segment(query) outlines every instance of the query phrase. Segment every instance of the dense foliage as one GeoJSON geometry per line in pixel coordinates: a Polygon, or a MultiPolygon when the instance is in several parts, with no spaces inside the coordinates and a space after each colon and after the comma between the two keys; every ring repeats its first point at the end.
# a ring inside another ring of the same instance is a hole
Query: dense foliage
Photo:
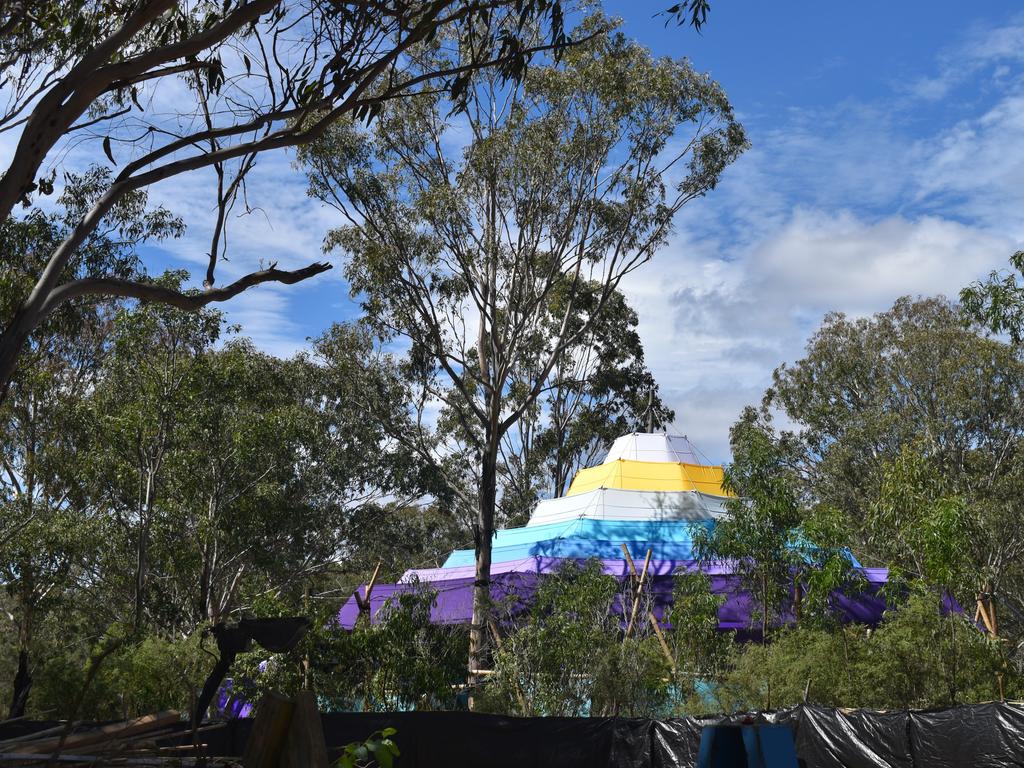
{"type": "MultiPolygon", "coordinates": [[[[667,416],[630,334],[630,309],[619,292],[620,283],[664,246],[680,208],[714,189],[726,168],[747,148],[746,137],[721,86],[683,60],[661,58],[610,29],[614,24],[595,12],[577,26],[584,39],[549,66],[532,67],[513,85],[484,70],[465,77],[465,114],[453,119],[447,95],[430,86],[410,98],[384,105],[370,130],[341,121],[300,153],[314,196],[338,210],[346,223],[328,233],[326,248],[341,255],[351,292],[378,334],[409,346],[409,368],[421,408],[441,408],[434,431],[421,448],[423,460],[435,463],[473,521],[476,569],[469,667],[478,669],[487,663],[486,613],[492,537],[501,513],[520,520],[534,480],[561,492],[573,468],[616,421],[627,422],[645,404],[658,422],[667,416]],[[518,473],[511,494],[501,493],[504,464],[518,473]],[[552,431],[545,431],[535,416],[547,408],[552,431]]],[[[444,44],[417,49],[413,67],[428,72],[458,65],[444,44]]]]}
{"type": "MultiPolygon", "coordinates": [[[[637,335],[638,317],[619,286],[665,242],[680,207],[711,190],[747,142],[722,89],[683,60],[655,59],[597,12],[579,23],[580,44],[567,48],[561,2],[209,2],[9,3],[0,9],[0,72],[13,78],[1,127],[21,130],[0,188],[0,678],[9,689],[11,715],[114,719],[166,708],[189,709],[214,658],[210,626],[244,616],[308,615],[313,628],[294,651],[244,653],[235,665],[232,691],[251,700],[265,690],[313,689],[326,709],[447,709],[466,706],[467,669],[477,708],[520,715],[652,715],[775,707],[809,701],[840,706],[929,707],[1024,694],[1024,290],[1015,274],[997,274],[964,290],[960,301],[904,298],[874,317],[826,316],[800,360],[778,367],[760,405],[744,409],[732,431],[729,514],[714,529],[694,528],[694,547],[701,565],[729,560],[756,610],[740,638],[717,628],[722,599],[700,571],[678,572],[664,636],[647,619],[652,595],[602,573],[599,563],[570,564],[541,582],[532,603],[491,605],[487,584],[493,528],[523,522],[539,497],[556,494],[619,433],[672,422],[637,335]],[[263,270],[214,289],[215,266],[224,255],[224,224],[258,154],[300,144],[312,194],[348,216],[325,240],[341,257],[363,319],[333,326],[290,360],[267,355],[206,307],[261,282],[297,282],[327,269],[263,270]],[[478,552],[473,628],[432,624],[433,591],[421,584],[348,632],[336,624],[337,607],[372,574],[389,581],[472,543],[478,552]],[[216,218],[203,291],[190,290],[186,273],[149,274],[144,244],[181,235],[184,223],[146,200],[150,183],[202,167],[214,171],[216,218]],[[888,611],[879,627],[840,624],[832,608],[836,590],[864,589],[853,554],[865,565],[889,568],[888,611]],[[85,126],[100,163],[138,149],[138,158],[63,176],[43,164],[85,126]],[[183,78],[199,112],[172,116],[173,133],[140,94],[168,77],[183,78]],[[252,53],[265,42],[272,53],[299,26],[311,35],[282,59],[252,53]]],[[[708,3],[694,0],[667,11],[699,27],[708,3]]]]}

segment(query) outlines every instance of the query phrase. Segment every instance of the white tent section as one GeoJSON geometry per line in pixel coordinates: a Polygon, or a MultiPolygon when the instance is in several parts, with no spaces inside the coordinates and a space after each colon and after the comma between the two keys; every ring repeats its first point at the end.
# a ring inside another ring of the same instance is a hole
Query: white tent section
{"type": "Polygon", "coordinates": [[[704,464],[697,456],[693,446],[687,438],[659,433],[633,433],[616,438],[602,464],[607,464],[621,459],[650,462],[664,462],[696,464],[704,464]]]}
{"type": "Polygon", "coordinates": [[[656,521],[717,519],[725,513],[725,498],[701,493],[696,491],[672,492],[658,492],[599,488],[587,493],[539,501],[527,525],[532,526],[568,522],[582,518],[611,521],[656,521]]]}

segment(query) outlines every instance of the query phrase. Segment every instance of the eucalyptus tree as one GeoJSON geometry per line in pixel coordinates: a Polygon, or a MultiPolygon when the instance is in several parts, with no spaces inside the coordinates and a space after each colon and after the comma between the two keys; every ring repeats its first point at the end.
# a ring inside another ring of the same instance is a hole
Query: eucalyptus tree
{"type": "MultiPolygon", "coordinates": [[[[531,67],[520,83],[509,83],[488,72],[473,73],[465,82],[465,110],[456,118],[447,95],[427,86],[417,97],[386,105],[369,132],[349,123],[337,125],[303,154],[312,194],[341,211],[349,223],[328,234],[327,249],[343,251],[352,292],[362,303],[369,323],[384,337],[404,340],[420,394],[415,402],[441,411],[440,424],[453,438],[441,454],[424,450],[438,468],[466,472],[451,484],[464,509],[473,510],[476,570],[470,649],[470,670],[483,667],[501,441],[552,385],[553,374],[604,317],[623,279],[647,262],[668,237],[676,211],[713,188],[724,169],[746,147],[746,139],[720,86],[685,62],[653,58],[646,50],[607,30],[607,20],[595,15],[577,28],[586,41],[565,51],[560,66],[531,67]]],[[[413,65],[428,70],[453,66],[443,46],[425,46],[416,52],[413,65]]]]}
{"type": "Polygon", "coordinates": [[[893,565],[913,577],[938,576],[971,602],[979,592],[992,593],[1006,605],[1004,628],[1021,627],[1019,616],[1024,616],[1024,531],[1021,527],[1022,451],[1024,434],[1024,364],[1019,346],[988,336],[985,329],[944,298],[913,300],[903,297],[890,310],[855,320],[839,314],[829,315],[809,341],[804,358],[776,369],[773,384],[764,397],[765,407],[781,409],[795,427],[780,437],[790,443],[807,494],[842,511],[859,540],[859,551],[867,561],[893,565]]]}
{"type": "MultiPolygon", "coordinates": [[[[652,431],[672,422],[675,414],[661,399],[658,385],[646,364],[643,345],[637,331],[638,315],[619,290],[607,297],[604,309],[597,314],[581,300],[580,312],[573,322],[584,323],[593,317],[591,330],[580,344],[562,354],[553,370],[550,386],[542,399],[548,416],[545,426],[536,436],[536,447],[543,459],[550,495],[559,496],[565,492],[577,470],[593,463],[616,436],[633,431],[652,431]]],[[[595,286],[595,301],[601,298],[600,286],[595,286]]]]}
{"type": "MultiPolygon", "coordinates": [[[[77,453],[87,429],[82,411],[109,348],[106,338],[114,308],[109,301],[95,300],[65,305],[55,312],[27,339],[23,366],[10,383],[9,395],[0,406],[0,427],[3,437],[0,453],[0,508],[0,582],[10,595],[19,658],[11,707],[12,716],[22,715],[30,687],[35,629],[87,573],[95,545],[97,511],[83,488],[77,453]]],[[[178,235],[181,224],[164,209],[147,207],[145,194],[137,193],[125,197],[108,218],[106,229],[91,233],[66,269],[71,273],[100,269],[128,277],[138,272],[138,246],[146,240],[178,235]]],[[[47,252],[61,242],[109,179],[103,170],[93,169],[82,175],[69,175],[54,212],[33,211],[21,219],[8,219],[0,226],[0,248],[30,270],[40,266],[47,252]]],[[[25,273],[4,271],[0,285],[0,306],[3,312],[11,312],[26,281],[25,273]]]]}
{"type": "Polygon", "coordinates": [[[996,334],[1005,334],[1015,345],[1024,342],[1024,286],[1020,285],[1019,275],[1024,272],[1024,250],[1015,252],[1009,259],[1014,271],[993,271],[986,280],[973,283],[961,290],[960,297],[964,310],[976,322],[996,334]]]}
{"type": "MultiPolygon", "coordinates": [[[[369,418],[361,402],[383,392],[399,418],[405,418],[403,389],[388,367],[375,365],[360,329],[336,325],[317,343],[315,354],[282,359],[258,351],[247,338],[232,338],[220,313],[208,309],[191,313],[158,304],[131,305],[119,314],[112,333],[113,345],[88,404],[94,425],[85,463],[91,492],[105,511],[110,529],[100,581],[110,596],[109,608],[140,630],[187,636],[202,625],[272,604],[296,606],[307,587],[318,589],[334,572],[354,570],[349,558],[362,562],[388,550],[375,541],[392,506],[407,504],[432,490],[399,445],[390,444],[379,418],[369,418]]],[[[178,283],[180,274],[163,278],[178,283]]]]}
{"type": "MultiPolygon", "coordinates": [[[[91,423],[90,442],[82,446],[81,471],[86,474],[95,503],[105,509],[108,528],[102,577],[111,623],[122,623],[138,633],[154,620],[151,577],[155,533],[171,497],[173,478],[172,459],[185,437],[181,432],[190,410],[196,406],[196,391],[204,372],[204,357],[220,337],[224,320],[221,313],[211,310],[188,313],[161,303],[123,307],[117,314],[111,334],[111,349],[88,403],[91,423]]],[[[187,277],[183,273],[164,274],[156,283],[175,291],[187,277]]]]}
{"type": "Polygon", "coordinates": [[[730,432],[733,461],[726,474],[725,485],[735,495],[726,502],[728,514],[711,526],[693,525],[693,541],[696,558],[704,565],[729,562],[757,609],[761,641],[767,643],[771,629],[787,620],[786,612],[790,607],[798,620],[831,621],[831,597],[835,589],[854,586],[856,574],[847,549],[847,531],[830,507],[809,505],[795,468],[792,455],[776,436],[770,422],[748,407],[730,432]]]}
{"type": "MultiPolygon", "coordinates": [[[[661,399],[658,385],[645,362],[644,347],[637,331],[638,316],[620,290],[610,295],[604,311],[596,319],[590,332],[562,355],[551,373],[551,379],[542,396],[505,435],[501,443],[500,468],[501,481],[500,510],[504,524],[524,523],[539,498],[563,496],[577,470],[597,462],[604,451],[619,434],[662,428],[674,419],[674,413],[661,399]]],[[[586,322],[590,313],[583,310],[574,322],[586,322]]],[[[600,296],[600,286],[594,285],[594,298],[600,296]]],[[[585,306],[584,295],[579,296],[581,307],[585,306]]]]}
{"type": "MultiPolygon", "coordinates": [[[[1,254],[3,269],[26,276],[13,311],[0,320],[0,388],[6,388],[28,335],[65,302],[85,295],[145,299],[194,310],[267,282],[296,283],[323,272],[330,265],[317,262],[296,270],[278,269],[274,260],[225,286],[215,287],[215,271],[225,247],[224,227],[245,186],[245,179],[262,153],[310,142],[341,116],[371,117],[386,103],[422,86],[460,95],[473,71],[487,66],[509,79],[519,77],[533,53],[567,46],[560,0],[114,0],[17,0],[0,4],[0,68],[6,103],[0,111],[0,132],[10,132],[14,147],[0,177],[0,221],[16,216],[16,207],[53,192],[69,151],[118,169],[65,236],[30,270],[11,251],[1,254]],[[210,205],[215,210],[204,290],[193,292],[100,269],[69,275],[68,267],[79,250],[126,196],[203,168],[210,172],[210,205]],[[410,53],[426,40],[448,40],[452,56],[436,69],[415,66],[410,53]],[[544,27],[543,41],[521,34],[544,27]]],[[[699,27],[707,4],[686,2],[673,11],[699,27]]]]}
{"type": "Polygon", "coordinates": [[[301,593],[302,585],[335,552],[336,507],[310,503],[321,477],[315,471],[322,434],[320,412],[313,404],[315,372],[306,360],[281,360],[256,350],[247,339],[232,339],[220,349],[205,349],[197,360],[195,373],[185,380],[184,399],[166,462],[165,485],[151,529],[154,542],[150,570],[158,577],[150,580],[149,611],[158,614],[157,626],[187,634],[205,622],[216,623],[251,604],[255,594],[301,593]]]}
{"type": "Polygon", "coordinates": [[[541,581],[526,613],[505,622],[507,635],[496,655],[495,674],[484,691],[501,709],[522,716],[580,717],[585,715],[608,681],[601,680],[601,666],[620,643],[618,618],[611,610],[620,586],[614,577],[603,573],[599,561],[591,560],[581,565],[570,561],[549,578],[541,581]]]}

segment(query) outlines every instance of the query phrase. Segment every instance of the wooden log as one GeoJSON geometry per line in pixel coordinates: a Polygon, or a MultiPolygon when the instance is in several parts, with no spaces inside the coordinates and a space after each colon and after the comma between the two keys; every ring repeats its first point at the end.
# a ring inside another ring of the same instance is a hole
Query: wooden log
{"type": "Polygon", "coordinates": [[[278,768],[282,751],[287,738],[295,705],[293,701],[277,693],[269,692],[262,697],[257,706],[255,718],[242,761],[245,768],[278,768]]]}
{"type": "Polygon", "coordinates": [[[62,733],[66,727],[66,722],[56,726],[20,736],[7,739],[0,742],[0,750],[4,749],[9,745],[32,741],[45,738],[52,735],[62,733]]]}
{"type": "Polygon", "coordinates": [[[181,721],[181,715],[175,711],[168,711],[151,714],[120,723],[111,724],[96,730],[70,735],[60,744],[60,737],[49,738],[24,743],[18,751],[22,753],[41,753],[55,750],[59,746],[62,750],[97,744],[114,740],[120,740],[145,734],[152,731],[165,729],[181,721]]]}
{"type": "Polygon", "coordinates": [[[295,698],[294,709],[280,765],[284,768],[327,768],[328,763],[327,751],[320,713],[313,692],[308,690],[302,690],[295,698]]]}

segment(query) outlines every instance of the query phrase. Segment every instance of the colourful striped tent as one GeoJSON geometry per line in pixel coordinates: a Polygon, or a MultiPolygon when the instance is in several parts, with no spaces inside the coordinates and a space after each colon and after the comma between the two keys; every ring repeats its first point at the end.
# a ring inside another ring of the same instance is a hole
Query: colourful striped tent
{"type": "MultiPolygon", "coordinates": [[[[673,577],[677,572],[696,569],[691,537],[695,525],[713,526],[727,511],[728,492],[723,488],[723,467],[700,464],[693,446],[684,437],[645,433],[618,437],[602,463],[579,471],[565,496],[539,502],[525,527],[497,531],[492,544],[491,590],[494,601],[527,603],[539,580],[570,561],[600,560],[604,572],[626,581],[632,573],[625,551],[639,568],[650,552],[648,581],[654,613],[662,622],[671,603],[673,577]]],[[[467,623],[471,620],[474,573],[474,550],[455,549],[440,568],[407,570],[398,584],[374,586],[367,601],[352,597],[340,611],[341,625],[353,627],[362,610],[368,610],[372,620],[394,595],[424,585],[438,593],[431,618],[438,623],[467,623]]],[[[711,580],[713,590],[726,598],[718,614],[721,629],[749,630],[754,609],[750,596],[743,593],[733,568],[726,564],[703,569],[711,580]]],[[[836,606],[848,621],[877,623],[885,606],[876,591],[888,579],[885,569],[861,569],[869,588],[854,595],[836,595],[836,606]]]]}

